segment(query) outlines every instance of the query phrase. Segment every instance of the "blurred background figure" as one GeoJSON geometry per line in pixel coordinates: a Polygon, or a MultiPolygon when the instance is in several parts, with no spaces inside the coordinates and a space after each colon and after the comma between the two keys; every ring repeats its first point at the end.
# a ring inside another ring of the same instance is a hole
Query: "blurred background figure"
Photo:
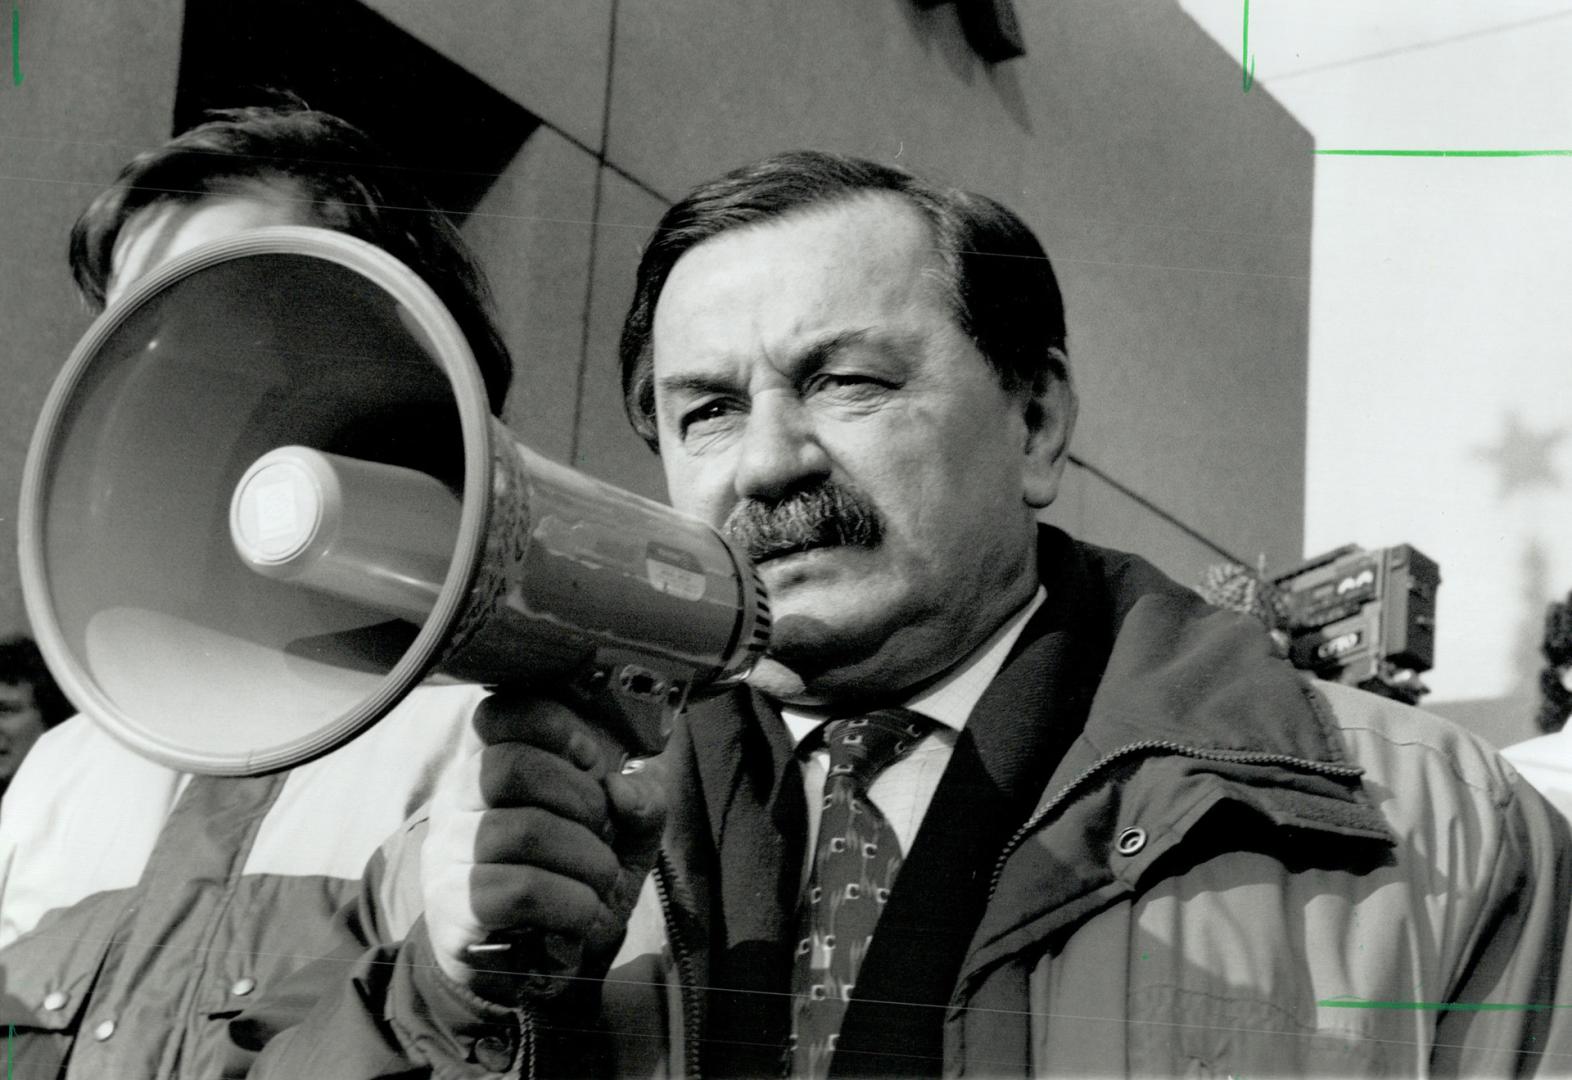
{"type": "Polygon", "coordinates": [[[1545,664],[1540,673],[1541,702],[1536,721],[1538,728],[1548,734],[1561,731],[1572,714],[1572,591],[1564,601],[1551,603],[1547,608],[1544,637],[1541,649],[1545,664]]]}
{"type": "Polygon", "coordinates": [[[30,638],[12,637],[0,642],[0,795],[6,790],[25,756],[42,734],[71,715],[74,710],[59,688],[44,662],[38,647],[30,638]]]}
{"type": "Polygon", "coordinates": [[[1572,818],[1572,739],[1565,731],[1566,722],[1572,715],[1572,591],[1564,600],[1547,605],[1541,653],[1546,663],[1539,673],[1540,701],[1535,723],[1545,734],[1507,748],[1503,753],[1523,775],[1565,814],[1572,818]]]}
{"type": "Polygon", "coordinates": [[[1268,630],[1276,655],[1287,658],[1290,644],[1289,628],[1290,614],[1286,598],[1267,576],[1263,565],[1254,570],[1237,563],[1220,563],[1209,567],[1197,590],[1208,603],[1258,619],[1268,630]]]}

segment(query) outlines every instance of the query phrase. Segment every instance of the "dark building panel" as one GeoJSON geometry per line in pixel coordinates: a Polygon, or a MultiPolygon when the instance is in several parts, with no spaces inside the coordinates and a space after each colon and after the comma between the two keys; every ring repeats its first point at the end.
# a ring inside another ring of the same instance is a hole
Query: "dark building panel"
{"type": "Polygon", "coordinates": [[[369,6],[536,113],[542,120],[585,148],[601,146],[608,67],[611,61],[610,28],[615,0],[549,0],[535,3],[518,0],[465,0],[461,9],[427,0],[365,0],[369,6]]]}
{"type": "Polygon", "coordinates": [[[174,113],[174,130],[183,130],[200,121],[205,110],[266,101],[271,90],[295,94],[313,107],[338,115],[365,129],[399,162],[436,205],[460,219],[476,206],[540,122],[528,110],[369,8],[350,0],[188,0],[174,113]]]}

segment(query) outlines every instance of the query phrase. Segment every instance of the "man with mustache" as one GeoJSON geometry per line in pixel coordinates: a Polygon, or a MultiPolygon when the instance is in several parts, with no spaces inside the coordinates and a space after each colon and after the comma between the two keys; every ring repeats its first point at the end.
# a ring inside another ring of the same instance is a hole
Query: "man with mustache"
{"type": "Polygon", "coordinates": [[[1562,946],[1570,868],[1566,825],[1491,752],[1466,734],[1415,710],[1343,687],[1314,685],[1277,658],[1259,622],[1210,608],[1137,557],[1079,543],[1036,519],[1057,493],[1076,412],[1058,283],[1031,230],[1003,206],[869,161],[803,152],[770,158],[702,186],[667,212],[643,257],[621,347],[628,416],[661,456],[673,505],[723,528],[757,560],[776,620],[770,649],[743,691],[691,707],[658,762],[627,773],[570,706],[537,697],[492,698],[476,715],[477,742],[406,840],[373,868],[368,898],[392,882],[420,882],[425,919],[404,942],[378,941],[370,902],[355,917],[368,951],[303,1023],[284,1006],[237,1022],[236,1038],[254,1048],[275,1037],[253,1075],[656,1075],[939,1076],[1518,1074],[1567,1069],[1562,946]]]}

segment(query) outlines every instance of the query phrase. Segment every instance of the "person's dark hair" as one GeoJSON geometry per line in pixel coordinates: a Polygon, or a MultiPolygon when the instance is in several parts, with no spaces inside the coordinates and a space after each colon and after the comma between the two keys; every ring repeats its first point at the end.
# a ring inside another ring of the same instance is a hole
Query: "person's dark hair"
{"type": "Polygon", "coordinates": [[[234,194],[259,181],[293,183],[309,206],[309,219],[315,224],[371,242],[401,261],[423,279],[453,315],[474,353],[486,386],[492,412],[499,415],[513,374],[510,357],[490,313],[490,292],[484,276],[451,221],[408,182],[365,133],[338,117],[298,105],[223,109],[158,148],[135,156],[82,214],[71,231],[69,256],[72,273],[85,299],[97,309],[104,305],[116,240],[130,216],[160,201],[193,202],[209,196],[234,194]]]}
{"type": "Polygon", "coordinates": [[[652,330],[656,304],[673,266],[692,247],[723,232],[770,220],[801,210],[871,194],[890,193],[908,200],[928,221],[945,264],[955,317],[1009,390],[1044,388],[1051,379],[1067,380],[1065,321],[1061,293],[1049,259],[1029,227],[1009,209],[987,197],[930,183],[901,169],[851,157],[815,151],[795,151],[770,156],[700,186],[664,214],[638,265],[635,294],[621,333],[620,354],[624,406],[631,425],[652,448],[658,449],[652,366],[652,330]]]}
{"type": "Polygon", "coordinates": [[[52,728],[75,713],[75,709],[59,688],[47,666],[36,643],[30,638],[17,636],[0,641],[0,683],[31,687],[33,702],[46,728],[52,728]]]}
{"type": "Polygon", "coordinates": [[[1541,651],[1546,663],[1539,675],[1541,698],[1536,723],[1540,731],[1550,733],[1562,730],[1572,713],[1572,686],[1567,682],[1572,669],[1572,591],[1563,602],[1551,602],[1547,607],[1541,651]]]}

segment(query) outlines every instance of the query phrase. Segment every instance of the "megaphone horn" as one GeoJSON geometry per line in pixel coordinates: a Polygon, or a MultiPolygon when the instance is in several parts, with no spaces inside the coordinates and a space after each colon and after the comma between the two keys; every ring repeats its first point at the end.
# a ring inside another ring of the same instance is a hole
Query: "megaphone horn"
{"type": "Polygon", "coordinates": [[[382,250],[322,228],[280,227],[251,230],[196,249],[141,280],[89,328],[51,390],[28,454],[20,510],[20,552],[25,603],[45,657],[77,706],[138,752],[181,771],[244,776],[293,766],[334,749],[374,722],[432,673],[488,684],[530,681],[600,696],[619,740],[639,754],[659,750],[674,715],[691,695],[740,680],[766,648],[770,618],[762,587],[749,562],[709,525],[540,457],[489,415],[480,377],[459,327],[423,281],[382,250]]]}

